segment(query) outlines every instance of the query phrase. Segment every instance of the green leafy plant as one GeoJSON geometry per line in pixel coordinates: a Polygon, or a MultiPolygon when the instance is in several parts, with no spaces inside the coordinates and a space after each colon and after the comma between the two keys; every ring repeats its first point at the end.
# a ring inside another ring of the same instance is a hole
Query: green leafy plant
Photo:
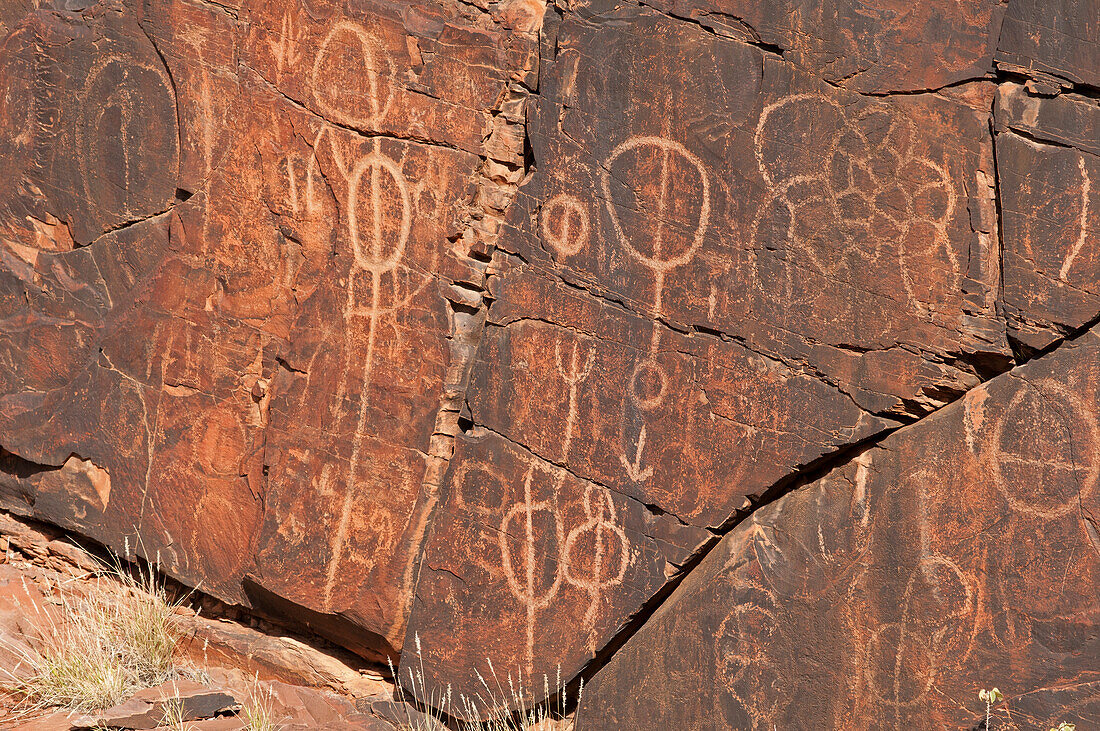
{"type": "Polygon", "coordinates": [[[1003,700],[1003,695],[999,689],[995,687],[988,690],[984,689],[980,690],[978,694],[979,700],[985,702],[986,706],[986,716],[985,727],[986,731],[992,731],[991,720],[991,714],[993,705],[1003,700]]]}

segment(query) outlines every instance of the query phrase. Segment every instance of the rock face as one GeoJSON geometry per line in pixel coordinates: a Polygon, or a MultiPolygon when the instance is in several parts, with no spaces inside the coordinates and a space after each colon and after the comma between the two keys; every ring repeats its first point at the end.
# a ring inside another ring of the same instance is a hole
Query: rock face
{"type": "Polygon", "coordinates": [[[399,649],[415,575],[415,563],[456,425],[455,391],[463,380],[494,223],[523,172],[523,82],[535,63],[533,32],[543,8],[514,1],[485,14],[472,8],[408,5],[367,8],[335,2],[221,4],[170,0],[163,2],[44,3],[5,13],[0,75],[6,185],[0,195],[0,235],[3,239],[0,440],[11,468],[5,480],[9,506],[89,535],[121,552],[126,546],[161,562],[169,573],[229,601],[298,606],[307,618],[340,618],[325,627],[362,652],[399,649]]]}
{"type": "Polygon", "coordinates": [[[1099,603],[1095,589],[1100,578],[1100,538],[1095,517],[1100,508],[1100,331],[1093,330],[1055,353],[991,380],[934,416],[892,436],[820,480],[761,509],[731,532],[597,677],[586,693],[581,719],[583,728],[891,728],[928,729],[977,727],[984,710],[976,689],[997,684],[1005,692],[1012,728],[1049,728],[1068,716],[1090,725],[1100,722],[1099,603]]]}
{"type": "Polygon", "coordinates": [[[0,505],[159,562],[169,574],[229,602],[308,627],[373,660],[403,652],[424,676],[419,692],[478,691],[476,671],[596,677],[582,719],[593,727],[972,726],[976,684],[1020,684],[1012,705],[1043,719],[1064,701],[1090,719],[1097,619],[1091,583],[1099,540],[1085,504],[1096,407],[1093,328],[1100,313],[1097,2],[792,0],[645,3],[415,0],[25,0],[0,8],[0,244],[0,505]],[[1061,591],[1062,609],[1027,604],[1061,591]],[[662,675],[679,681],[632,699],[662,675]]]}
{"type": "Polygon", "coordinates": [[[997,145],[1004,232],[1004,301],[1011,335],[1030,349],[1043,349],[1093,320],[1100,312],[1100,259],[1094,242],[1100,219],[1100,191],[1094,184],[1100,174],[1100,108],[1095,101],[1072,93],[1049,98],[1030,96],[1023,86],[1006,84],[999,90],[996,119],[1000,132],[997,145]]]}

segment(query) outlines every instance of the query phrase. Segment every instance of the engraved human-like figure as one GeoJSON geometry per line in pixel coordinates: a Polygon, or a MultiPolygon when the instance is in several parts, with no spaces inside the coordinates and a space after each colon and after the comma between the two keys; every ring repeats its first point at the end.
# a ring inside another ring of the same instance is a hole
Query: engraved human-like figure
{"type": "Polygon", "coordinates": [[[172,84],[163,66],[134,57],[107,55],[97,61],[89,72],[83,89],[84,111],[77,128],[77,153],[86,199],[89,203],[91,218],[102,225],[112,225],[117,221],[153,213],[165,206],[171,194],[179,155],[176,103],[172,84]]]}
{"type": "MultiPolygon", "coordinates": [[[[413,184],[404,173],[407,146],[394,145],[400,156],[383,149],[381,136],[366,142],[337,128],[336,124],[377,131],[386,121],[396,96],[395,63],[379,40],[361,24],[344,19],[329,26],[310,66],[311,102],[325,118],[314,126],[310,153],[286,157],[288,211],[311,227],[332,207],[325,202],[333,194],[340,215],[338,226],[350,255],[346,278],[333,284],[342,288],[342,324],[323,333],[341,340],[334,348],[319,343],[311,357],[298,406],[305,408],[307,396],[325,401],[330,419],[348,432],[347,465],[317,484],[318,469],[313,469],[313,493],[333,522],[329,534],[329,551],[322,570],[319,602],[325,611],[334,608],[336,589],[353,591],[356,584],[340,576],[351,553],[360,579],[397,543],[399,530],[390,509],[399,502],[397,495],[413,495],[418,479],[413,457],[390,455],[372,432],[369,422],[381,384],[374,382],[384,346],[397,347],[403,336],[399,320],[405,309],[432,281],[430,261],[411,268],[407,262],[415,217],[422,204],[424,189],[432,184],[430,168],[413,184]],[[358,525],[368,525],[376,543],[366,556],[353,547],[358,525]],[[397,486],[397,493],[363,502],[364,494],[380,495],[375,483],[384,480],[397,486]],[[386,459],[386,471],[379,474],[377,460],[386,459]],[[316,374],[332,375],[336,384],[333,394],[330,380],[316,374]],[[388,339],[382,335],[388,326],[396,336],[388,339]],[[321,159],[330,167],[322,173],[321,159]]],[[[284,37],[272,49],[291,70],[302,29],[298,18],[283,25],[284,37]]]]}
{"type": "Polygon", "coordinates": [[[557,594],[564,578],[556,556],[542,557],[539,546],[545,542],[539,539],[545,534],[553,536],[555,555],[566,541],[557,506],[558,493],[565,476],[562,470],[553,478],[554,485],[551,495],[542,499],[536,499],[534,480],[541,469],[531,461],[523,477],[523,500],[512,505],[501,520],[499,536],[502,567],[510,592],[524,607],[526,614],[526,670],[532,673],[534,668],[534,638],[538,610],[548,608],[557,594]],[[546,567],[552,567],[552,574],[547,576],[546,567]],[[522,552],[517,556],[515,548],[522,552]]]}
{"type": "Polygon", "coordinates": [[[588,592],[590,601],[583,620],[583,629],[589,633],[589,651],[596,652],[595,626],[601,605],[601,598],[606,590],[621,584],[630,564],[630,542],[623,528],[618,525],[615,505],[609,493],[591,483],[585,489],[583,503],[586,520],[571,530],[566,538],[561,558],[567,583],[588,592]]]}
{"type": "Polygon", "coordinates": [[[558,374],[568,386],[568,400],[565,429],[562,441],[562,459],[567,461],[578,416],[578,389],[589,377],[595,364],[596,347],[590,345],[582,357],[579,339],[574,340],[568,359],[563,357],[562,339],[555,342],[555,355],[558,374]]]}
{"type": "MultiPolygon", "coordinates": [[[[660,346],[665,280],[670,272],[691,262],[702,246],[709,224],[711,202],[709,173],[699,158],[678,142],[660,136],[636,136],[628,139],[614,148],[602,167],[601,183],[608,214],[618,242],[626,253],[653,274],[654,292],[651,313],[654,321],[647,353],[635,365],[628,384],[628,395],[634,407],[644,413],[652,412],[664,404],[669,392],[669,375],[657,358],[660,346]],[[628,189],[623,195],[622,188],[624,182],[628,189]]],[[[643,483],[653,475],[652,469],[643,467],[646,430],[644,423],[633,440],[624,433],[624,451],[620,458],[624,471],[633,482],[643,483]]]]}

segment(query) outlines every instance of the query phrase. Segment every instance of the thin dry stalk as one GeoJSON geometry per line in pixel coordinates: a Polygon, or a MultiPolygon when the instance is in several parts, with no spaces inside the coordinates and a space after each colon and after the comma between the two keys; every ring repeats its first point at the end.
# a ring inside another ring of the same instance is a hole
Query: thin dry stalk
{"type": "Polygon", "coordinates": [[[270,688],[264,688],[260,685],[258,675],[242,706],[241,717],[246,721],[248,731],[278,731],[284,726],[275,709],[274,691],[270,688]]]}
{"type": "MultiPolygon", "coordinates": [[[[514,677],[510,672],[503,681],[490,660],[486,659],[491,682],[475,669],[474,673],[482,689],[471,696],[460,694],[455,698],[449,685],[444,691],[427,692],[421,644],[418,636],[414,634],[417,663],[403,676],[390,667],[401,696],[425,699],[425,715],[415,718],[402,731],[432,731],[447,727],[446,721],[455,714],[466,720],[451,721],[461,731],[549,731],[558,720],[567,718],[568,691],[561,678],[561,670],[559,665],[553,690],[556,690],[556,703],[549,702],[529,706],[528,698],[534,695],[532,680],[520,671],[514,677]]],[[[552,690],[548,676],[544,675],[542,681],[543,696],[550,699],[552,690]]],[[[583,695],[583,680],[578,689],[578,704],[583,695]]],[[[571,731],[575,726],[575,720],[571,720],[567,728],[571,731]]]]}
{"type": "Polygon", "coordinates": [[[185,599],[171,599],[152,566],[129,574],[116,559],[114,565],[104,564],[89,591],[78,593],[61,586],[50,587],[59,604],[56,618],[34,604],[37,620],[31,633],[22,635],[20,644],[4,643],[20,659],[15,669],[0,669],[0,683],[20,698],[19,711],[36,711],[58,706],[86,712],[106,708],[119,703],[143,687],[157,685],[174,677],[173,655],[182,632],[176,610],[185,599]]]}

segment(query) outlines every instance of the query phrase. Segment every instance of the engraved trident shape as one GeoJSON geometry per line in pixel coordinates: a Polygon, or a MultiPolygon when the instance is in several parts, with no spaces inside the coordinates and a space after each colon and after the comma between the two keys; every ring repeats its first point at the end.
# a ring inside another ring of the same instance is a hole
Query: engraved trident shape
{"type": "MultiPolygon", "coordinates": [[[[411,231],[413,207],[409,184],[399,164],[382,152],[380,138],[375,137],[370,151],[347,164],[332,138],[330,142],[336,164],[347,183],[346,220],[352,255],[344,314],[346,325],[364,317],[367,321],[357,418],[338,521],[333,538],[323,591],[323,606],[330,607],[340,565],[348,548],[349,531],[369,412],[369,395],[380,318],[406,304],[394,288],[393,302],[382,302],[383,277],[396,271],[404,257],[411,231]],[[366,301],[360,301],[360,287],[370,287],[366,301]]],[[[345,125],[376,129],[384,120],[397,92],[393,83],[388,83],[379,69],[387,70],[391,77],[395,64],[363,27],[347,20],[334,24],[320,46],[313,66],[312,81],[314,101],[325,114],[345,125]],[[356,78],[364,82],[365,105],[338,86],[342,75],[334,72],[341,68],[363,69],[356,78]]],[[[345,326],[345,376],[350,366],[350,349],[353,341],[345,326]]],[[[343,394],[343,378],[337,392],[343,394]]]]}
{"type": "MultiPolygon", "coordinates": [[[[617,238],[627,254],[652,272],[654,281],[653,324],[648,354],[637,362],[631,375],[629,387],[633,403],[643,412],[651,412],[663,404],[668,388],[668,376],[663,366],[656,361],[661,333],[660,319],[663,308],[663,293],[666,275],[673,270],[692,261],[702,245],[709,223],[711,201],[709,176],[701,160],[680,143],[659,136],[635,136],[619,144],[608,157],[602,169],[601,182],[608,213],[617,238]],[[614,204],[612,178],[621,181],[634,181],[635,226],[624,227],[619,208],[614,204]]],[[[643,483],[652,476],[653,469],[642,467],[646,431],[643,425],[632,454],[619,455],[623,467],[632,482],[643,483]]]]}

